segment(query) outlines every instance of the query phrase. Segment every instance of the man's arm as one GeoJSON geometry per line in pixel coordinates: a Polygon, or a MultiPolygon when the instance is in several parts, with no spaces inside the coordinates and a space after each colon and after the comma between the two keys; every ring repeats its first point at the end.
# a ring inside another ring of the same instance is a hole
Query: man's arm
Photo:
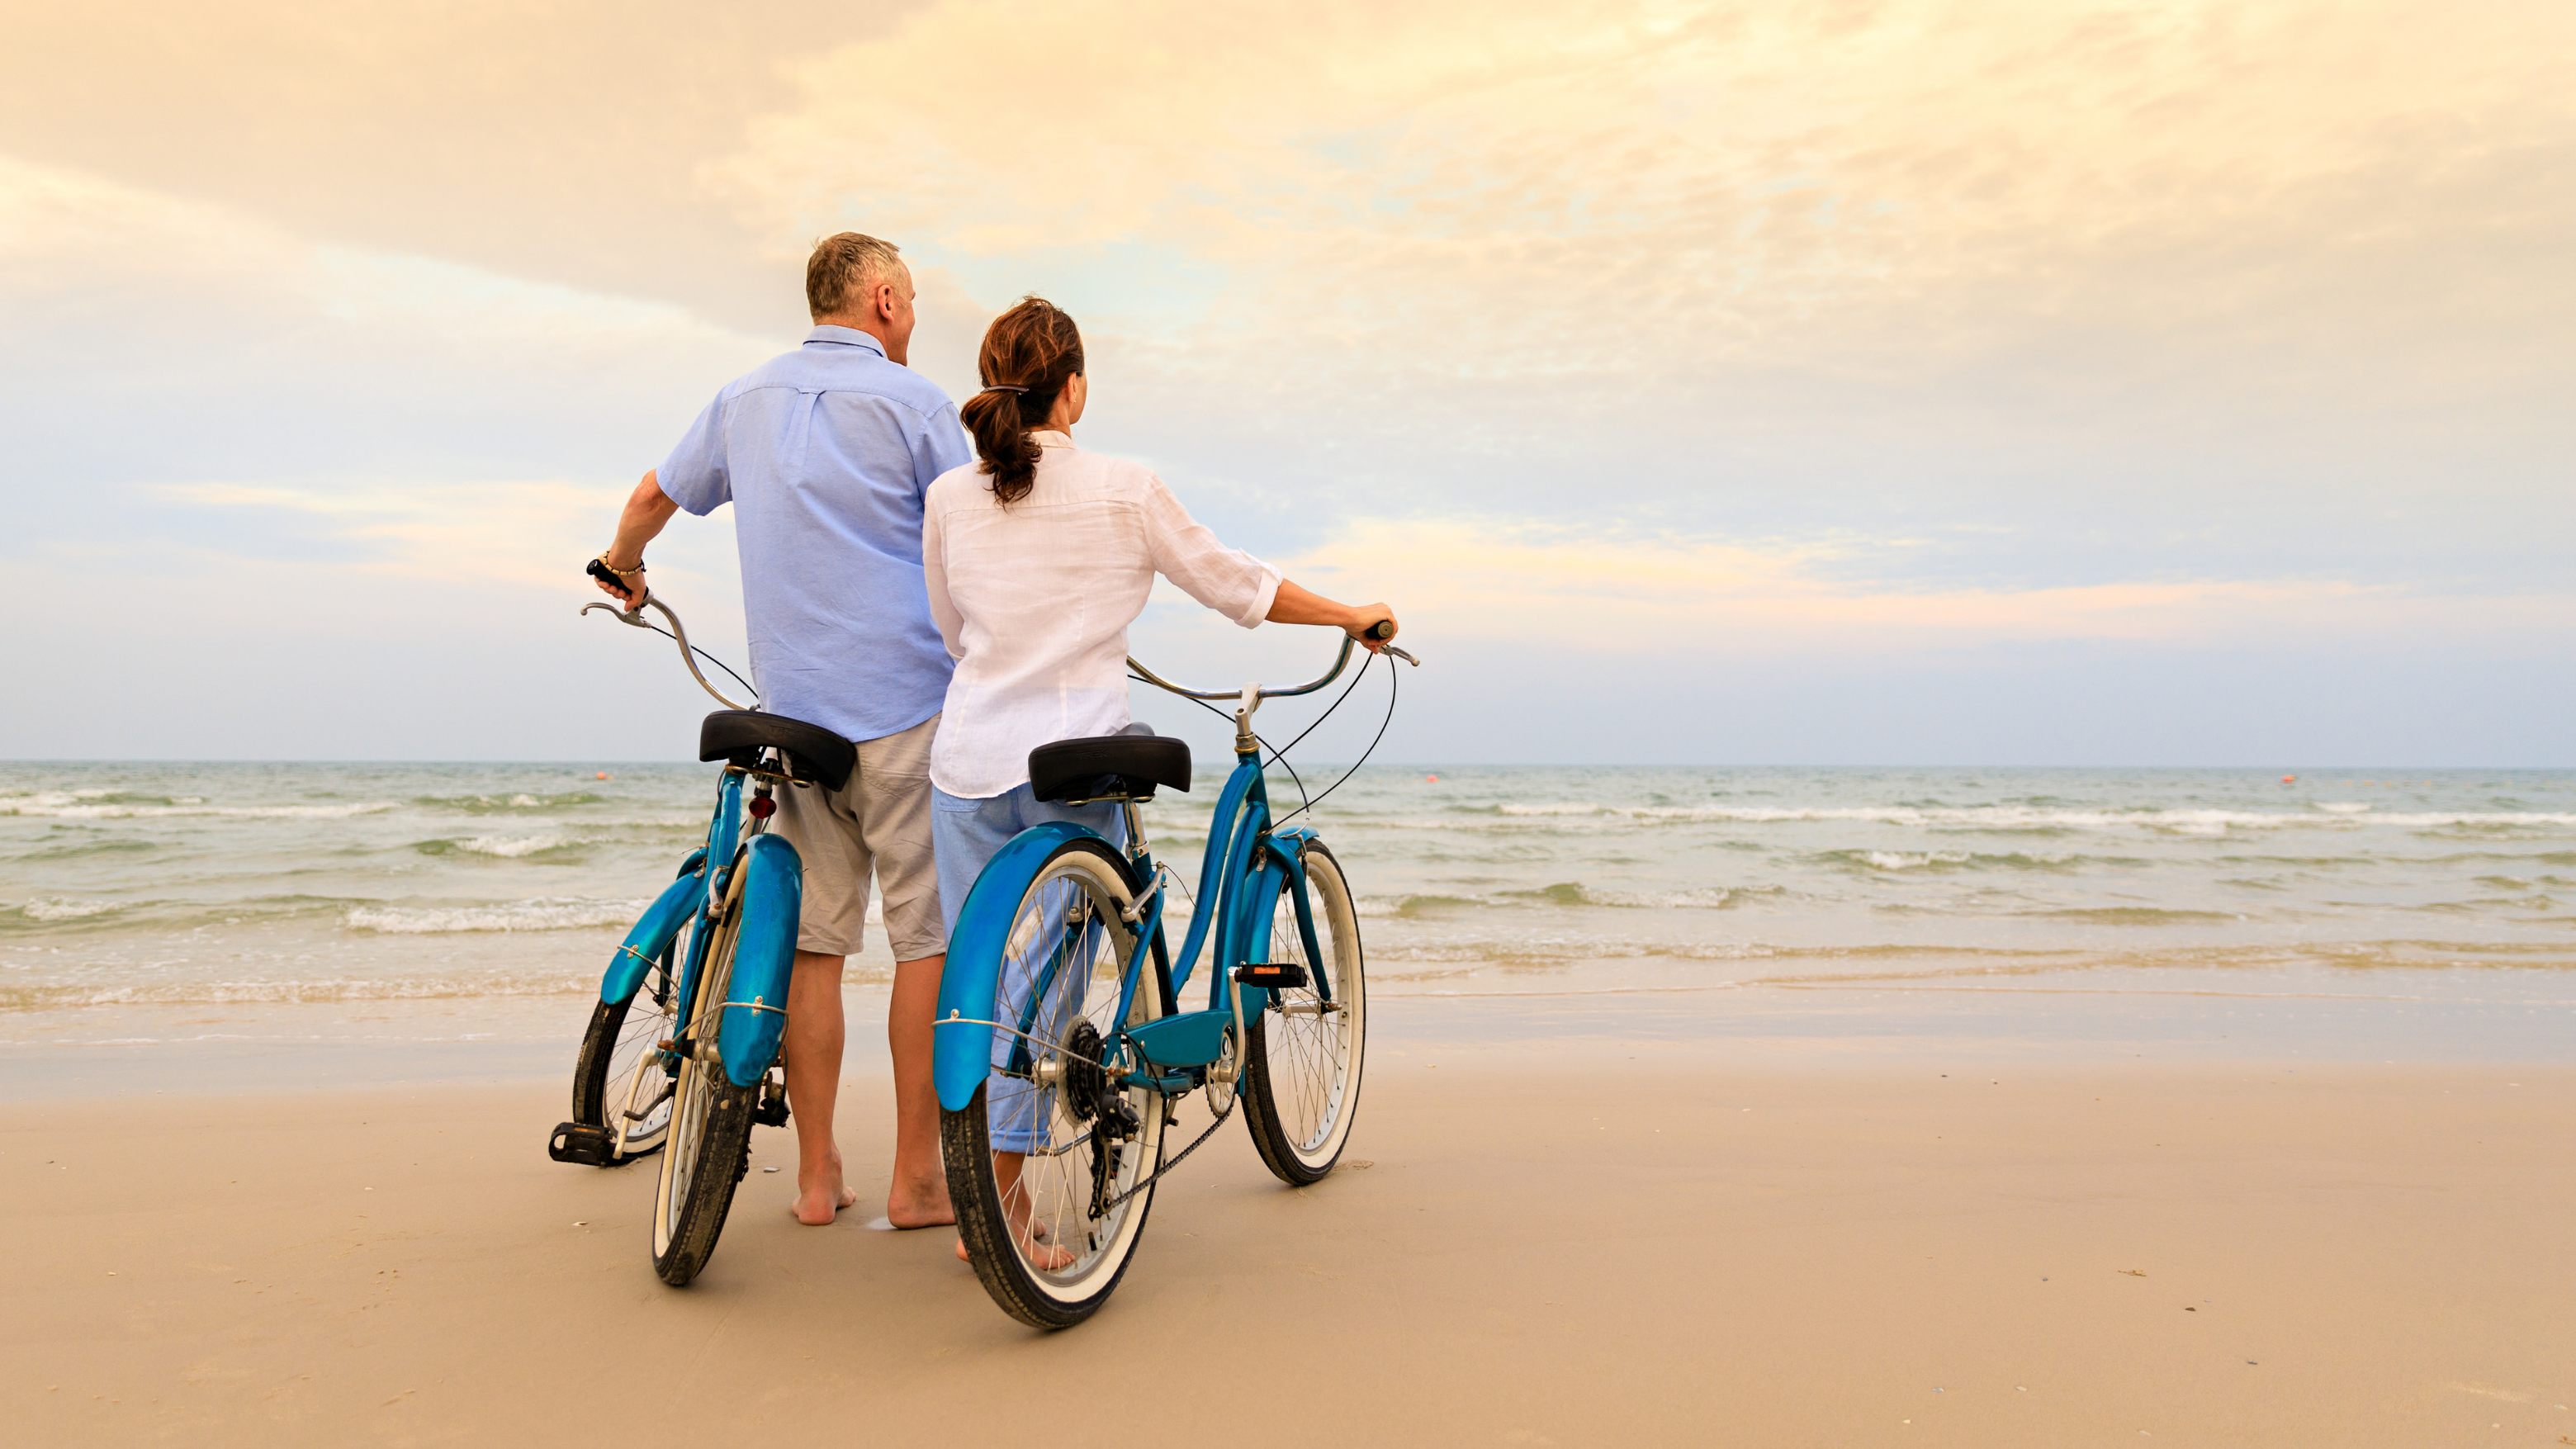
{"type": "Polygon", "coordinates": [[[613,570],[634,572],[631,590],[614,589],[604,580],[596,581],[600,589],[620,601],[630,613],[640,607],[649,586],[642,577],[644,550],[678,510],[678,505],[662,491],[656,472],[648,471],[625,503],[614,539],[603,557],[613,570]]]}

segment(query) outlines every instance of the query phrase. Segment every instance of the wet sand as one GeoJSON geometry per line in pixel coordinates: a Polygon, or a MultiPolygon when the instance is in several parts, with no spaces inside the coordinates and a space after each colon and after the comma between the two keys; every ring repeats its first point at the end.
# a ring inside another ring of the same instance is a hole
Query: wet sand
{"type": "Polygon", "coordinates": [[[790,1134],[764,1130],[721,1248],[695,1287],[664,1288],[646,1259],[651,1166],[607,1172],[546,1161],[557,1086],[455,1084],[232,1097],[151,1096],[0,1105],[0,1219],[15,1250],[0,1376],[16,1443],[630,1442],[640,1434],[994,1435],[1087,1446],[1152,1440],[1468,1444],[2556,1444],[2575,1441],[2576,1068],[2251,1062],[2068,1064],[1952,1052],[1918,1062],[1717,1064],[1595,1041],[1555,1049],[1420,1045],[1378,1052],[1346,1170],[1304,1192],[1277,1186],[1231,1124],[1162,1191],[1127,1283],[1092,1323],[1044,1336],[1002,1317],[938,1233],[869,1232],[885,1162],[883,1086],[854,1070],[840,1130],[863,1202],[828,1230],[792,1224],[790,1134]]]}

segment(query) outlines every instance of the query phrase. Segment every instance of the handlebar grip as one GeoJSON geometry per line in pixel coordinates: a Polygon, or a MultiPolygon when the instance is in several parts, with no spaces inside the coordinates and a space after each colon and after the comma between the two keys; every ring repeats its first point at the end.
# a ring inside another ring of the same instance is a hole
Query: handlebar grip
{"type": "Polygon", "coordinates": [[[600,581],[631,601],[635,598],[635,590],[600,558],[594,557],[589,562],[585,571],[588,576],[600,581]]]}
{"type": "Polygon", "coordinates": [[[1366,631],[1364,637],[1380,642],[1393,639],[1397,627],[1392,619],[1381,620],[1366,631]]]}

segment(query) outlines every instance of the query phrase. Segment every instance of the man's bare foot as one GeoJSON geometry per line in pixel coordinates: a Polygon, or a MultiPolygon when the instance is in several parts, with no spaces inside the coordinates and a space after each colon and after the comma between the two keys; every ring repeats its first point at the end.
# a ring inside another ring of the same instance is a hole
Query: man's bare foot
{"type": "Polygon", "coordinates": [[[945,1178],[943,1174],[908,1183],[898,1180],[890,1185],[886,1201],[886,1219],[897,1229],[915,1229],[954,1224],[956,1220],[945,1178]]]}
{"type": "Polygon", "coordinates": [[[825,1226],[835,1221],[838,1210],[855,1205],[858,1196],[844,1184],[841,1157],[835,1151],[823,1173],[815,1174],[799,1173],[799,1191],[791,1210],[800,1223],[810,1226],[825,1226]]]}

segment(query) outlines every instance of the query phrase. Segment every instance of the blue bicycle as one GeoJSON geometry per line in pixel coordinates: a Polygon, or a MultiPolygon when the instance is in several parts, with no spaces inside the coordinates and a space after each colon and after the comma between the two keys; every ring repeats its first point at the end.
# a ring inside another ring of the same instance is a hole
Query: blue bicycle
{"type": "Polygon", "coordinates": [[[1128,660],[1139,680],[1193,700],[1234,700],[1236,763],[1214,810],[1189,930],[1174,964],[1162,930],[1175,876],[1149,853],[1138,808],[1161,786],[1189,790],[1191,757],[1184,742],[1145,731],[1047,744],[1029,756],[1035,795],[1070,805],[1117,802],[1126,828],[1126,848],[1076,824],[1043,823],[1010,840],[977,877],[952,935],[937,1013],[934,1058],[945,1162],[961,1235],[983,1286],[1006,1312],[1035,1327],[1064,1328],[1085,1320],[1114,1292],[1138,1243],[1159,1177],[1215,1132],[1239,1103],[1264,1164],[1289,1185],[1310,1185],[1333,1171],[1350,1133],[1364,1075],[1366,977],[1354,898],[1344,868],[1312,829],[1273,820],[1252,716],[1264,699],[1314,694],[1344,673],[1354,645],[1347,637],[1331,671],[1297,689],[1187,690],[1128,660]],[[1204,1090],[1213,1121],[1194,1142],[1166,1158],[1165,1137],[1181,1097],[1204,1090]],[[1180,1009],[1203,947],[1212,953],[1205,1007],[1180,1009]]]}
{"type": "Polygon", "coordinates": [[[662,1150],[651,1237],[655,1272],[674,1287],[690,1283],[711,1255],[747,1163],[752,1125],[782,1126],[789,1120],[779,1060],[801,903],[802,864],[790,842],[766,831],[778,787],[839,789],[856,763],[855,746],[821,727],[740,707],[706,681],[676,614],[648,594],[632,613],[594,602],[620,621],[674,637],[696,682],[727,707],[704,718],[700,760],[725,761],[704,843],[683,861],[677,877],[644,912],[613,956],[575,1063],[572,1120],[557,1126],[549,1147],[556,1160],[610,1167],[662,1150]],[[640,617],[649,605],[671,625],[663,631],[640,617]]]}

